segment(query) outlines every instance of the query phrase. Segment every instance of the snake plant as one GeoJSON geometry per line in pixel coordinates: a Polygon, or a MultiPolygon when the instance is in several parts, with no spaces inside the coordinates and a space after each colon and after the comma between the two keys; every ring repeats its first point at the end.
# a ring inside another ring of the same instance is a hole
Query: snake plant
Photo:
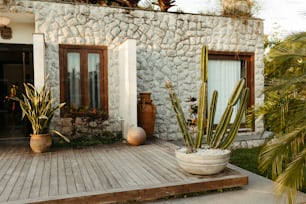
{"type": "MultiPolygon", "coordinates": [[[[37,90],[34,85],[28,83],[24,83],[25,92],[21,98],[17,97],[13,97],[12,99],[18,101],[22,110],[22,120],[25,116],[29,121],[31,123],[33,134],[45,134],[50,133],[50,125],[55,111],[63,107],[66,103],[62,103],[57,105],[54,104],[55,98],[52,96],[51,89],[46,87],[46,81],[45,83],[40,91],[37,90]]],[[[69,139],[64,136],[56,130],[51,130],[60,136],[69,143],[69,139]]]]}

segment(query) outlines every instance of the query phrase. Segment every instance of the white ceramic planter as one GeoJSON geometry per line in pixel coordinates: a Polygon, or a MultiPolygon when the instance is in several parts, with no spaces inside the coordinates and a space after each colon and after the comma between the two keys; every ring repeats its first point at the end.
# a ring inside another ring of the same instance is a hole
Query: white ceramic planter
{"type": "Polygon", "coordinates": [[[210,175],[219,173],[224,170],[229,161],[231,152],[230,150],[212,149],[199,149],[196,153],[186,154],[185,148],[179,148],[175,150],[175,152],[176,158],[179,165],[183,170],[187,172],[192,174],[205,175],[210,175]]]}

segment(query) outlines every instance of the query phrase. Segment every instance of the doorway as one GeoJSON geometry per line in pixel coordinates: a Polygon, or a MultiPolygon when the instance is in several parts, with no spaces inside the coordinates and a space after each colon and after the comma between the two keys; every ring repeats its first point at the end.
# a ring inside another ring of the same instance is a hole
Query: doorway
{"type": "Polygon", "coordinates": [[[23,85],[24,82],[33,84],[34,75],[33,62],[33,45],[25,44],[6,44],[0,43],[0,139],[7,138],[20,138],[28,136],[30,127],[25,120],[21,120],[21,109],[19,105],[16,101],[10,99],[10,97],[15,96],[21,96],[24,90],[23,85]]]}

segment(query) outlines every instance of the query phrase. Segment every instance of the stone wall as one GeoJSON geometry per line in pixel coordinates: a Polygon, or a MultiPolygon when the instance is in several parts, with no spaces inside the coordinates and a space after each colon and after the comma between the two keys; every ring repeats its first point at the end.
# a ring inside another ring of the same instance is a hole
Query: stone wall
{"type": "MultiPolygon", "coordinates": [[[[153,101],[157,108],[157,116],[155,128],[155,136],[164,139],[176,139],[180,137],[175,116],[172,110],[164,84],[166,80],[170,79],[178,92],[179,98],[183,101],[190,96],[197,96],[199,84],[199,73],[201,49],[203,44],[207,44],[209,49],[214,51],[251,52],[255,53],[255,103],[260,105],[263,101],[262,91],[264,84],[263,65],[263,21],[259,19],[234,18],[217,16],[171,13],[104,7],[89,5],[78,5],[33,1],[18,1],[10,8],[11,12],[27,12],[35,14],[35,32],[44,33],[46,46],[46,66],[52,80],[52,86],[57,96],[59,96],[59,67],[58,44],[65,44],[108,45],[109,101],[110,124],[114,124],[118,129],[117,120],[119,115],[118,64],[118,46],[127,39],[137,39],[137,91],[151,91],[153,101]]],[[[260,119],[256,124],[256,132],[246,133],[251,135],[260,134],[263,130],[263,123],[260,119]]],[[[183,106],[187,112],[188,105],[183,102],[183,106]]]]}

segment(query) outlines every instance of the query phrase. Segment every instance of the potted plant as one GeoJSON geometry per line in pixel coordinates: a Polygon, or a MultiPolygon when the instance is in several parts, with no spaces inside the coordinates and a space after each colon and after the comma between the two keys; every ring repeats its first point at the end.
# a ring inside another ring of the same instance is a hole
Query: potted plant
{"type": "Polygon", "coordinates": [[[24,83],[25,92],[21,98],[17,97],[11,98],[18,101],[22,110],[22,120],[25,116],[31,124],[33,133],[31,135],[30,142],[30,146],[33,152],[38,153],[44,152],[48,150],[52,144],[51,132],[52,132],[62,137],[65,141],[69,142],[69,139],[64,136],[59,132],[55,130],[50,131],[50,125],[55,111],[63,107],[66,103],[62,103],[57,105],[54,104],[55,98],[52,96],[51,89],[46,87],[46,81],[45,83],[39,92],[32,84],[28,83],[24,83]]]}
{"type": "Polygon", "coordinates": [[[223,9],[223,15],[230,16],[237,16],[248,17],[252,17],[253,15],[253,10],[257,8],[257,5],[255,0],[221,0],[221,4],[223,9]]]}
{"type": "Polygon", "coordinates": [[[215,129],[213,129],[214,125],[214,116],[215,116],[218,93],[216,90],[213,92],[209,110],[207,112],[207,91],[208,69],[208,54],[207,47],[203,45],[201,60],[201,85],[198,98],[198,107],[197,128],[196,137],[193,137],[187,123],[178,98],[170,82],[166,82],[166,87],[168,91],[172,106],[175,112],[180,129],[183,136],[185,147],[183,148],[176,149],[176,157],[179,164],[185,171],[195,174],[207,175],[219,173],[225,168],[229,160],[231,151],[227,149],[233,142],[237,134],[244,112],[245,112],[249,90],[245,86],[245,80],[241,79],[236,86],[228,101],[228,104],[220,120],[215,129]],[[230,124],[230,122],[235,104],[240,104],[233,124],[230,124]],[[206,135],[207,148],[202,148],[202,142],[204,134],[206,135]]]}
{"type": "Polygon", "coordinates": [[[19,92],[18,86],[15,84],[11,84],[9,91],[9,95],[6,96],[4,100],[7,104],[6,104],[8,109],[7,110],[9,114],[9,118],[10,118],[9,122],[12,126],[12,128],[16,128],[13,126],[17,125],[20,119],[21,111],[17,104],[16,104],[17,102],[11,99],[17,96],[19,92]]]}

